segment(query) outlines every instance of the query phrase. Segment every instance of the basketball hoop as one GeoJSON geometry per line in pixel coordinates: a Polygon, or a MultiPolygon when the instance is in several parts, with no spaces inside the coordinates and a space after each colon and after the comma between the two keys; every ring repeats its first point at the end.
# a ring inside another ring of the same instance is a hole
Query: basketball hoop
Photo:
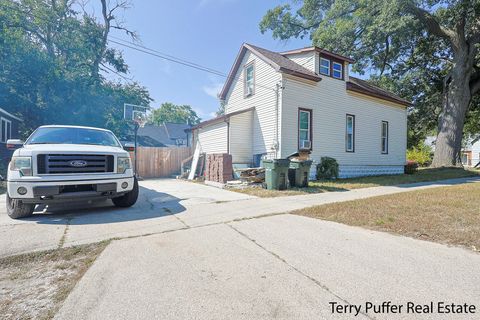
{"type": "Polygon", "coordinates": [[[133,114],[133,122],[137,124],[139,126],[137,127],[143,128],[145,125],[147,121],[147,119],[146,114],[142,112],[134,111],[133,114]]]}
{"type": "Polygon", "coordinates": [[[135,151],[134,149],[135,157],[135,167],[134,165],[135,172],[136,177],[137,175],[137,140],[138,132],[139,128],[143,128],[148,120],[147,113],[150,108],[148,107],[130,104],[125,103],[124,106],[124,119],[131,122],[135,123],[134,133],[135,145],[135,151]]]}

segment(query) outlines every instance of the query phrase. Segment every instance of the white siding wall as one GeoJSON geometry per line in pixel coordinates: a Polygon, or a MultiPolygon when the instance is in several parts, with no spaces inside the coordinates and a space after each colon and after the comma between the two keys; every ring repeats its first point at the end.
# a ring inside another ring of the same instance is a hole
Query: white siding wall
{"type": "Polygon", "coordinates": [[[295,54],[291,54],[287,55],[288,58],[298,64],[314,72],[318,72],[318,64],[316,63],[318,54],[314,51],[310,51],[310,52],[299,53],[295,54]]]}
{"type": "Polygon", "coordinates": [[[298,81],[284,75],[283,80],[284,86],[281,111],[282,125],[281,135],[282,139],[281,153],[283,157],[297,150],[298,128],[298,108],[307,108],[313,110],[313,147],[312,158],[318,162],[322,156],[329,156],[337,159],[344,177],[348,171],[359,171],[361,166],[365,168],[372,166],[372,174],[377,166],[383,174],[390,167],[399,174],[405,162],[407,131],[407,116],[406,109],[383,100],[373,99],[355,94],[347,93],[345,81],[325,77],[318,83],[298,81]],[[345,152],[345,130],[346,114],[355,114],[355,153],[345,152]],[[381,121],[389,121],[389,154],[381,154],[381,121]]]}
{"type": "Polygon", "coordinates": [[[235,76],[236,77],[226,97],[226,105],[225,109],[227,114],[236,111],[255,107],[255,111],[253,117],[253,140],[252,155],[272,152],[271,148],[276,139],[275,129],[276,119],[276,91],[275,93],[276,84],[280,82],[281,78],[281,74],[277,72],[273,68],[248,50],[244,57],[238,72],[235,76]],[[248,97],[244,97],[244,66],[254,60],[255,68],[255,95],[248,97]]]}
{"type": "Polygon", "coordinates": [[[480,160],[480,141],[477,141],[477,142],[473,144],[471,149],[472,151],[472,166],[475,166],[480,160]]]}
{"type": "Polygon", "coordinates": [[[253,111],[251,111],[232,116],[230,119],[230,139],[229,137],[230,148],[229,148],[233,163],[252,163],[253,157],[253,111]]]}
{"type": "Polygon", "coordinates": [[[196,130],[197,138],[203,153],[211,154],[214,153],[228,153],[228,124],[225,122],[219,122],[203,128],[196,130]]]}

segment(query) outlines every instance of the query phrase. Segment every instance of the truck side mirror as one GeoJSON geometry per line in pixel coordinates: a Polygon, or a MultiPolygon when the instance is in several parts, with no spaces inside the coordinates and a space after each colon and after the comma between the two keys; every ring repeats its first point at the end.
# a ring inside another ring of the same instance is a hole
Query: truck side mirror
{"type": "Polygon", "coordinates": [[[131,152],[135,151],[135,145],[132,143],[125,143],[123,146],[124,150],[129,151],[127,152],[131,152]]]}
{"type": "Polygon", "coordinates": [[[19,139],[8,139],[6,145],[7,149],[11,150],[15,150],[21,148],[23,145],[24,143],[25,142],[19,139]]]}

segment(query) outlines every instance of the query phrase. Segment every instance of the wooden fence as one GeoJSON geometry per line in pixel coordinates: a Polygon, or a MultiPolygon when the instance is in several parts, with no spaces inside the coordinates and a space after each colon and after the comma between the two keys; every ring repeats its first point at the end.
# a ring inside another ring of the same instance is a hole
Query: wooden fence
{"type": "MultiPolygon", "coordinates": [[[[137,152],[138,160],[137,167],[138,175],[144,178],[154,178],[169,177],[180,173],[182,161],[192,155],[192,148],[188,147],[154,148],[156,147],[138,147],[137,152]]],[[[135,160],[132,153],[132,157],[133,165],[135,160]]]]}

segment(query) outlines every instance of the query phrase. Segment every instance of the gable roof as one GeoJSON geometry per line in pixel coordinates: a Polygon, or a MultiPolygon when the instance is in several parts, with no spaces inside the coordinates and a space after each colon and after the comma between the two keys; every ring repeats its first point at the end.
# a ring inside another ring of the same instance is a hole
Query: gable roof
{"type": "Polygon", "coordinates": [[[229,74],[226,82],[219,95],[220,99],[224,100],[230,87],[235,79],[235,76],[248,49],[249,50],[276,70],[276,71],[289,74],[314,81],[321,81],[321,78],[314,72],[298,64],[279,53],[273,52],[250,44],[244,43],[241,48],[237,56],[234,64],[229,74]]]}
{"type": "Polygon", "coordinates": [[[390,92],[373,85],[366,81],[355,77],[350,76],[346,84],[346,89],[350,91],[356,92],[371,96],[406,106],[410,106],[412,103],[390,92]]]}
{"type": "Polygon", "coordinates": [[[280,54],[285,55],[295,54],[313,51],[315,51],[321,54],[325,54],[350,63],[354,63],[356,61],[350,58],[339,54],[337,54],[332,52],[315,46],[310,46],[312,47],[307,47],[299,49],[290,50],[285,52],[281,52],[280,54]]]}
{"type": "Polygon", "coordinates": [[[157,145],[155,146],[163,146],[176,145],[176,140],[179,139],[187,140],[188,138],[187,134],[184,129],[189,129],[191,126],[187,124],[167,123],[164,123],[160,126],[154,125],[147,125],[143,128],[139,128],[138,133],[138,137],[143,140],[146,144],[154,146],[156,141],[157,145]]]}

